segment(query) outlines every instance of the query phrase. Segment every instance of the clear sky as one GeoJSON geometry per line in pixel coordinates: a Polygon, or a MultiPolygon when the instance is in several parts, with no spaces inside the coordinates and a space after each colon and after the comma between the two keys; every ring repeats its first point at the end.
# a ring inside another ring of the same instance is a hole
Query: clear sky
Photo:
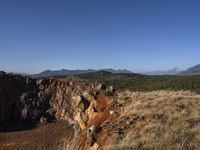
{"type": "Polygon", "coordinates": [[[98,69],[106,68],[121,69],[128,69],[132,71],[168,70],[174,67],[186,68],[200,63],[200,0],[189,0],[0,0],[0,70],[20,72],[36,73],[48,69],[85,69],[89,68],[98,69]]]}

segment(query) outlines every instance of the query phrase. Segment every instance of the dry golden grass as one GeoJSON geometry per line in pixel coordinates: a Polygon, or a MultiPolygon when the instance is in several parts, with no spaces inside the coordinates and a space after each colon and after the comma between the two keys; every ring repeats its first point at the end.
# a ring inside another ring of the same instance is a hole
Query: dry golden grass
{"type": "Polygon", "coordinates": [[[200,95],[186,91],[181,91],[177,92],[167,91],[143,92],[129,92],[127,91],[123,93],[119,93],[119,99],[123,100],[126,99],[128,101],[126,105],[120,115],[120,117],[127,116],[132,114],[136,114],[143,119],[139,119],[134,122],[134,128],[129,129],[127,133],[121,141],[110,140],[110,145],[106,149],[118,150],[141,149],[169,150],[196,149],[194,150],[200,149],[200,95]]]}

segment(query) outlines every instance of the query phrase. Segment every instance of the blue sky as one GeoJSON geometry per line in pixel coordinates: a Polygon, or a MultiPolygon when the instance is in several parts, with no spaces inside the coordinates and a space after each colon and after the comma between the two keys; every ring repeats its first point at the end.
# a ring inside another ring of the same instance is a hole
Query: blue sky
{"type": "Polygon", "coordinates": [[[188,0],[0,0],[0,70],[19,72],[37,73],[46,69],[85,69],[89,68],[98,69],[106,68],[123,69],[128,69],[135,72],[157,70],[167,70],[177,66],[184,69],[193,65],[200,63],[200,1],[188,0]]]}

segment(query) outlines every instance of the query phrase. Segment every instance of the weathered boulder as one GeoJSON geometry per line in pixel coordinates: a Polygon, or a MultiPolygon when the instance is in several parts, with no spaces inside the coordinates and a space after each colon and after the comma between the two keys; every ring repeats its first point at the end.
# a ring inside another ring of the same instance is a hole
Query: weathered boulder
{"type": "Polygon", "coordinates": [[[114,90],[113,86],[108,86],[107,89],[108,92],[113,93],[114,91],[114,90]]]}

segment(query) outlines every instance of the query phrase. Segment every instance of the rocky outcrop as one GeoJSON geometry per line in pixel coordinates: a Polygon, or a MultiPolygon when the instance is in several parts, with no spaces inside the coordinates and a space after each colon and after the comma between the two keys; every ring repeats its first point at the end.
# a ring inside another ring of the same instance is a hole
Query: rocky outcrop
{"type": "Polygon", "coordinates": [[[81,149],[84,147],[87,148],[85,149],[98,147],[97,139],[96,135],[100,132],[100,126],[110,115],[110,111],[112,100],[108,97],[113,91],[113,87],[102,84],[89,84],[82,82],[78,81],[78,82],[69,80],[49,79],[36,79],[26,78],[19,76],[9,75],[2,73],[0,75],[0,120],[2,123],[9,122],[37,123],[38,122],[45,124],[54,120],[65,120],[70,123],[74,125],[75,135],[76,138],[74,140],[75,143],[84,139],[80,137],[86,137],[86,141],[83,142],[81,149]]]}
{"type": "MultiPolygon", "coordinates": [[[[196,94],[192,94],[187,92],[177,92],[163,91],[146,93],[144,92],[132,92],[128,91],[122,92],[118,92],[111,86],[96,83],[94,84],[85,82],[83,79],[76,78],[50,79],[34,79],[19,77],[21,76],[8,75],[0,71],[0,127],[1,139],[4,139],[0,147],[4,149],[12,148],[23,149],[29,148],[30,144],[35,142],[32,147],[36,144],[40,143],[40,140],[47,139],[43,143],[43,147],[36,145],[42,149],[51,149],[90,150],[111,149],[145,149],[145,145],[149,146],[149,140],[152,140],[151,144],[155,138],[155,130],[160,136],[164,133],[169,137],[168,139],[172,145],[177,142],[178,148],[180,145],[179,140],[170,140],[180,132],[183,126],[187,130],[191,128],[191,134],[193,131],[196,139],[198,139],[198,134],[196,134],[196,125],[198,125],[198,115],[195,117],[197,108],[191,113],[191,109],[188,109],[187,106],[197,106],[200,96],[196,94]],[[173,116],[174,111],[184,117],[182,125],[179,130],[177,124],[177,115],[173,116]],[[30,133],[28,139],[26,132],[22,132],[24,136],[19,136],[21,130],[28,130],[35,134],[30,133]],[[13,135],[15,132],[14,140],[8,141],[13,135]],[[18,124],[16,122],[22,123],[24,129],[18,124]],[[38,141],[37,137],[38,135],[42,137],[38,141]],[[16,142],[16,137],[22,137],[16,142]],[[125,147],[120,146],[126,142],[125,147]],[[175,134],[167,134],[175,131],[175,134]],[[60,133],[65,131],[65,135],[60,133]],[[22,138],[26,136],[26,141],[22,138]],[[45,138],[51,135],[49,139],[45,138]],[[194,117],[190,118],[191,114],[194,117]],[[16,126],[13,130],[13,125],[16,126]],[[127,148],[126,145],[131,145],[127,148]],[[17,129],[19,125],[20,130],[17,129]],[[159,128],[168,130],[161,130],[159,128]],[[33,131],[28,129],[35,129],[33,131]],[[168,132],[171,128],[173,130],[168,132]],[[35,136],[37,138],[31,138],[35,136]],[[37,134],[42,132],[42,134],[37,134]]],[[[167,145],[162,138],[166,141],[166,136],[160,138],[162,147],[167,145]]],[[[191,141],[190,136],[187,140],[188,134],[184,134],[187,141],[191,141]]],[[[162,149],[159,145],[152,145],[162,149]]],[[[151,146],[149,149],[155,148],[151,146]]],[[[193,147],[193,140],[191,142],[193,147]]]]}
{"type": "Polygon", "coordinates": [[[35,81],[31,79],[29,79],[29,82],[27,79],[20,76],[6,75],[5,73],[1,73],[0,76],[0,122],[17,121],[23,118],[26,118],[28,112],[29,106],[28,106],[22,102],[26,99],[34,100],[31,98],[34,98],[37,90],[37,87],[35,81]]]}

